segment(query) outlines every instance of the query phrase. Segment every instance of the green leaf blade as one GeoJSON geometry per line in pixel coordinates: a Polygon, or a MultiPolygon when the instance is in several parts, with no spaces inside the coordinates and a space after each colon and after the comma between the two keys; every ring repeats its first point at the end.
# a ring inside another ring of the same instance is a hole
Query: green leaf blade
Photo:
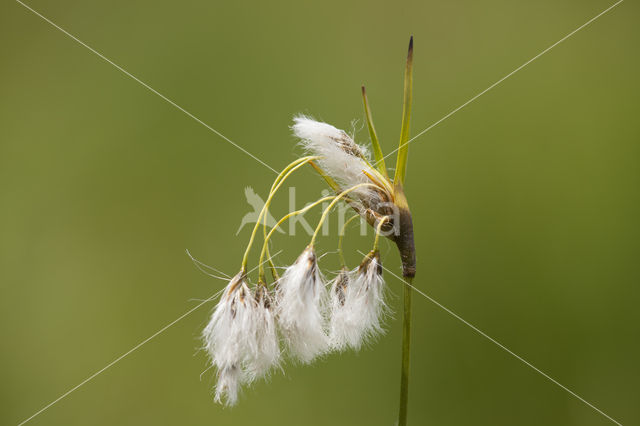
{"type": "Polygon", "coordinates": [[[397,185],[404,185],[408,156],[408,144],[410,132],[410,124],[412,100],[412,91],[413,81],[412,77],[413,67],[413,37],[411,37],[408,52],[404,78],[404,86],[403,107],[401,133],[400,138],[395,171],[394,182],[397,185]]]}
{"type": "Polygon", "coordinates": [[[362,92],[363,102],[367,124],[373,150],[375,161],[374,165],[382,175],[386,178],[388,178],[388,175],[384,159],[384,157],[379,140],[374,126],[372,116],[367,97],[365,88],[366,87],[362,86],[362,92]]]}

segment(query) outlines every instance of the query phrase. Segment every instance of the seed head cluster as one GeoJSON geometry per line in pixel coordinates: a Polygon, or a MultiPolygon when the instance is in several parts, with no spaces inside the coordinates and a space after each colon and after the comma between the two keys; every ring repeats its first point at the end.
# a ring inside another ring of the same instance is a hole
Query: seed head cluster
{"type": "MultiPolygon", "coordinates": [[[[287,165],[277,176],[257,218],[242,260],[240,271],[229,281],[203,332],[204,347],[217,374],[215,401],[227,405],[235,405],[242,387],[282,369],[285,361],[307,364],[332,351],[358,350],[384,332],[383,322],[389,310],[385,301],[386,290],[379,248],[380,235],[396,245],[402,266],[403,277],[409,286],[416,274],[416,259],[412,216],[405,191],[410,135],[413,77],[413,37],[410,38],[404,77],[401,127],[393,176],[389,173],[380,141],[374,125],[365,87],[362,85],[362,98],[370,145],[360,145],[345,131],[303,115],[294,116],[291,131],[306,154],[287,165]],[[270,253],[270,239],[284,222],[323,204],[322,214],[308,243],[293,263],[280,274],[270,253]],[[269,211],[270,204],[286,180],[296,171],[309,164],[333,191],[276,221],[269,211]],[[321,272],[315,241],[331,211],[339,203],[344,203],[356,213],[345,222],[339,235],[337,251],[342,265],[337,273],[321,272]],[[347,224],[358,218],[375,229],[373,245],[356,269],[347,266],[342,248],[343,237],[347,224]],[[260,227],[264,238],[257,267],[258,277],[254,286],[250,281],[248,267],[249,256],[260,227]],[[273,279],[267,279],[266,264],[273,279]]],[[[403,321],[400,393],[399,425],[406,426],[407,414],[411,318],[411,291],[405,286],[403,294],[403,321]]]]}
{"type": "MultiPolygon", "coordinates": [[[[385,289],[377,237],[373,248],[358,267],[351,270],[345,265],[334,278],[327,281],[320,269],[314,244],[315,234],[311,242],[280,277],[274,269],[274,282],[269,287],[262,271],[255,287],[250,284],[245,263],[239,273],[230,280],[211,316],[210,320],[203,332],[204,346],[217,373],[215,400],[226,405],[236,404],[241,387],[280,369],[284,358],[307,364],[330,351],[357,350],[383,332],[382,324],[386,312],[385,289]]],[[[334,201],[345,201],[370,223],[383,225],[382,220],[392,223],[392,216],[386,216],[385,203],[393,203],[393,195],[389,182],[370,164],[368,149],[355,143],[347,133],[328,124],[315,121],[307,117],[299,116],[294,119],[293,132],[310,156],[298,162],[314,162],[314,166],[330,183],[336,194],[334,201]]],[[[278,187],[275,182],[270,197],[278,187]]],[[[268,248],[266,237],[263,251],[268,248]]],[[[266,206],[261,217],[267,215],[266,206]]]]}

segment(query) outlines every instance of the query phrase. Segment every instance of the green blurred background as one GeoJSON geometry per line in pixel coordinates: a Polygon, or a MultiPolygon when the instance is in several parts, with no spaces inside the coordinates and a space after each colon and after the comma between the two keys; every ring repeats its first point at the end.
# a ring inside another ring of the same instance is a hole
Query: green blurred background
{"type": "MultiPolygon", "coordinates": [[[[249,185],[264,197],[274,174],[17,3],[9,1],[0,6],[0,133],[0,424],[17,424],[223,287],[224,283],[199,273],[184,252],[188,248],[195,257],[230,274],[237,272],[249,229],[234,235],[243,215],[250,210],[242,191],[249,185]]],[[[406,190],[415,219],[419,288],[623,424],[640,424],[640,296],[639,153],[639,5],[628,0],[411,144],[406,190]]],[[[29,5],[278,170],[300,154],[288,129],[293,113],[304,112],[344,128],[362,117],[360,85],[366,84],[383,148],[393,150],[399,133],[403,61],[410,33],[415,36],[414,135],[612,4],[608,1],[309,2],[131,1],[31,1],[29,5]]],[[[206,304],[31,421],[43,425],[391,425],[395,423],[399,383],[401,282],[386,274],[396,318],[388,322],[388,334],[362,352],[331,355],[311,366],[285,365],[285,372],[245,390],[238,406],[230,410],[212,403],[213,376],[199,347],[198,336],[214,303],[206,304]]],[[[423,297],[416,294],[410,410],[411,425],[605,425],[611,422],[423,297]]],[[[319,195],[323,183],[307,169],[291,181],[298,189],[298,205],[319,195]]],[[[305,236],[276,238],[281,266],[293,260],[306,244],[305,236]]],[[[352,265],[369,246],[371,237],[347,239],[352,265]]],[[[399,272],[397,253],[385,244],[385,266],[399,272]]],[[[334,251],[335,241],[327,237],[320,242],[321,251],[334,251]]],[[[273,207],[280,216],[288,209],[285,197],[273,207]]],[[[329,270],[335,262],[335,253],[322,259],[329,270]]],[[[359,129],[358,140],[367,141],[366,130],[359,129]]]]}

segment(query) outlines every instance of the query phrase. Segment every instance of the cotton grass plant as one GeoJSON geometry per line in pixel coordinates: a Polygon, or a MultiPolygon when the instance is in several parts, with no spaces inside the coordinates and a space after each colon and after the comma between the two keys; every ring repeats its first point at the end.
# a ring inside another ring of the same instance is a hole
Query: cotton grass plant
{"type": "MultiPolygon", "coordinates": [[[[362,94],[373,159],[368,148],[355,142],[347,133],[333,126],[302,115],[296,116],[291,129],[308,155],[294,161],[282,170],[274,182],[253,229],[238,273],[229,281],[203,333],[204,346],[217,373],[215,400],[226,405],[235,405],[240,388],[281,368],[284,357],[307,364],[330,351],[355,350],[382,333],[386,308],[384,283],[380,252],[378,248],[380,235],[396,243],[401,260],[404,278],[410,285],[416,271],[416,266],[412,218],[404,191],[408,152],[409,128],[412,97],[412,71],[413,39],[411,39],[405,68],[402,124],[394,178],[389,177],[379,140],[377,136],[364,87],[362,94]],[[347,268],[342,251],[342,235],[338,241],[342,267],[338,274],[328,281],[319,266],[315,243],[319,232],[331,211],[339,203],[347,203],[356,213],[355,218],[362,218],[376,231],[374,245],[355,270],[347,268]],[[285,181],[296,171],[309,164],[326,182],[334,193],[309,204],[302,209],[288,213],[267,233],[266,222],[272,200],[285,181]],[[280,276],[269,255],[269,242],[272,235],[285,221],[324,203],[328,203],[309,242],[294,263],[280,276]],[[258,263],[258,281],[252,286],[248,276],[249,253],[262,226],[263,244],[258,263]],[[269,284],[265,264],[269,266],[271,280],[269,284]]],[[[399,425],[405,425],[407,417],[411,319],[411,289],[405,284],[404,294],[399,425]]]]}

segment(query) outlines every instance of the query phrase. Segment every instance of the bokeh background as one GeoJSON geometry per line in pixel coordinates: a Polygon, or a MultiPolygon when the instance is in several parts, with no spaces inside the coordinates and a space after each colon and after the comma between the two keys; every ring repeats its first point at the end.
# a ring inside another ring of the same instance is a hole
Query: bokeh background
{"type": "MultiPolygon", "coordinates": [[[[9,0],[0,7],[0,337],[0,424],[20,422],[223,287],[225,283],[198,272],[184,251],[229,274],[237,272],[249,229],[235,235],[243,215],[251,210],[242,191],[250,185],[263,197],[275,174],[18,4],[9,0]]],[[[640,296],[639,153],[639,5],[628,0],[411,144],[406,188],[414,216],[419,265],[416,286],[626,426],[640,423],[640,296]]],[[[322,1],[231,2],[188,0],[182,2],[31,0],[29,5],[278,170],[300,154],[288,129],[293,114],[303,112],[348,129],[355,118],[358,141],[366,141],[359,85],[366,84],[383,148],[393,150],[399,134],[403,63],[409,34],[415,37],[414,135],[612,4],[608,1],[432,1],[420,2],[322,1]]],[[[239,405],[231,410],[212,403],[213,372],[209,370],[197,339],[214,303],[207,303],[32,420],[33,425],[393,425],[396,418],[399,379],[401,282],[386,274],[396,319],[389,319],[387,335],[360,353],[333,354],[310,366],[286,365],[283,373],[245,390],[239,405]]],[[[423,297],[415,295],[410,410],[411,425],[605,425],[611,422],[423,297]]],[[[280,266],[293,260],[308,241],[302,233],[294,238],[278,236],[274,245],[280,266]]],[[[323,185],[309,169],[290,182],[297,187],[298,205],[317,197],[323,185]]],[[[355,233],[344,242],[353,266],[372,240],[355,233]]],[[[335,239],[325,238],[319,243],[326,269],[335,264],[335,239]]],[[[399,272],[397,253],[385,244],[385,266],[399,272]]],[[[273,208],[281,216],[288,208],[285,196],[273,208]]]]}

